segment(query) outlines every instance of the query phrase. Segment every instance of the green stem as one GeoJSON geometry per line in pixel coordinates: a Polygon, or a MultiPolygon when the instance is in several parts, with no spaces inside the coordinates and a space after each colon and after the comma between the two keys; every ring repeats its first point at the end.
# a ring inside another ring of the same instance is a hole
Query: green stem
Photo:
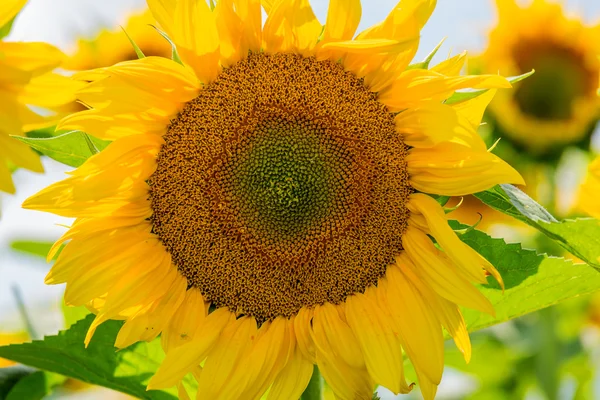
{"type": "Polygon", "coordinates": [[[317,366],[318,365],[314,365],[313,373],[307,387],[301,397],[301,400],[321,400],[322,383],[321,375],[317,366]]]}
{"type": "Polygon", "coordinates": [[[28,313],[20,290],[18,286],[14,285],[11,288],[14,298],[17,304],[18,309],[21,316],[22,320],[26,327],[26,329],[31,339],[38,339],[37,333],[34,328],[28,313]]]}

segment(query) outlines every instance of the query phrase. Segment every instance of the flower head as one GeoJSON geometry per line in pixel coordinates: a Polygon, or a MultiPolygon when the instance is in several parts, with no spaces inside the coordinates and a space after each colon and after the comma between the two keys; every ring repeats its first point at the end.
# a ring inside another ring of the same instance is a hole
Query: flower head
{"type": "Polygon", "coordinates": [[[542,156],[562,151],[566,146],[589,142],[589,137],[600,112],[600,101],[596,94],[600,72],[600,27],[586,27],[581,20],[567,17],[561,5],[544,0],[534,0],[527,6],[520,7],[515,0],[496,0],[500,20],[490,34],[488,47],[475,64],[484,71],[492,71],[507,75],[518,75],[535,70],[533,75],[515,85],[515,90],[499,93],[490,106],[493,116],[504,136],[531,155],[542,156]]]}
{"type": "Polygon", "coordinates": [[[76,78],[90,83],[78,95],[90,109],[65,118],[58,127],[83,131],[114,142],[61,181],[28,199],[23,206],[77,218],[70,230],[54,245],[50,259],[62,243],[67,243],[47,277],[47,284],[67,283],[65,301],[72,305],[88,305],[97,315],[88,335],[88,342],[97,326],[108,319],[125,319],[115,345],[123,348],[137,341],[154,339],[159,333],[167,356],[148,387],[161,388],[177,385],[190,371],[198,379],[200,398],[258,399],[268,390],[268,399],[298,399],[317,365],[339,399],[369,399],[377,383],[397,393],[408,393],[413,385],[404,379],[403,352],[413,361],[424,397],[433,398],[443,370],[443,329],[447,330],[469,360],[470,343],[459,305],[493,314],[493,307],[472,283],[486,283],[488,274],[502,282],[497,270],[458,238],[448,224],[443,208],[428,194],[465,195],[502,183],[522,183],[521,175],[486,149],[476,130],[494,89],[479,97],[450,105],[442,103],[460,88],[503,88],[511,85],[498,75],[458,76],[465,55],[450,59],[429,70],[407,68],[418,47],[419,32],[434,9],[435,1],[402,0],[385,21],[353,37],[361,15],[360,1],[331,1],[326,26],[321,26],[306,0],[282,0],[262,3],[268,15],[263,27],[258,0],[223,0],[213,10],[202,0],[148,0],[156,20],[175,43],[184,65],[164,58],[148,57],[78,74],[76,78]]]}

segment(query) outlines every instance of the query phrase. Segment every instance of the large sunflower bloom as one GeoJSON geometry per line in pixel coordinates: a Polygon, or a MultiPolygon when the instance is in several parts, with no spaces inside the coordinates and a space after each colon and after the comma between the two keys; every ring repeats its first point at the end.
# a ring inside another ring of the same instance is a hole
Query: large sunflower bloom
{"type": "Polygon", "coordinates": [[[499,93],[489,107],[503,136],[533,155],[543,156],[552,152],[561,152],[566,145],[589,144],[589,138],[600,112],[600,100],[596,94],[600,72],[600,25],[593,27],[585,26],[580,20],[567,18],[561,5],[542,0],[533,0],[528,6],[520,7],[515,0],[496,0],[499,18],[498,25],[490,32],[488,48],[474,64],[484,72],[498,72],[504,75],[519,75],[534,69],[536,74],[515,85],[515,90],[499,93]]]}
{"type": "MultiPolygon", "coordinates": [[[[64,67],[71,70],[84,70],[109,66],[122,61],[137,59],[137,55],[129,40],[120,28],[118,29],[103,29],[94,39],[80,39],[77,44],[77,50],[65,62],[64,67]]],[[[155,23],[150,11],[146,11],[132,15],[128,19],[123,29],[138,46],[146,56],[156,56],[171,57],[171,45],[161,37],[157,31],[150,26],[155,23]]]]}
{"type": "Polygon", "coordinates": [[[80,130],[114,142],[64,179],[26,200],[24,207],[78,218],[49,254],[50,259],[66,243],[47,278],[48,284],[67,283],[65,299],[69,305],[88,305],[97,315],[85,340],[89,341],[98,325],[109,319],[126,320],[115,342],[118,347],[161,336],[166,358],[148,386],[152,389],[181,385],[182,377],[191,372],[198,381],[198,399],[257,399],[267,392],[270,399],[297,399],[307,385],[315,363],[340,399],[369,399],[377,383],[399,394],[412,390],[403,373],[403,352],[412,360],[424,397],[433,399],[443,370],[443,328],[453,337],[468,361],[472,350],[459,305],[493,314],[493,306],[472,284],[486,283],[488,274],[502,282],[494,266],[461,241],[447,223],[443,208],[426,193],[459,196],[481,191],[499,183],[523,183],[519,174],[487,149],[475,131],[494,90],[469,101],[448,105],[443,103],[457,88],[509,88],[508,82],[500,76],[458,76],[465,55],[452,58],[429,70],[406,69],[417,50],[419,33],[435,7],[435,1],[402,0],[385,21],[353,37],[361,16],[360,1],[331,1],[325,28],[317,21],[307,0],[284,0],[262,3],[268,16],[263,27],[259,0],[219,1],[213,11],[203,0],[148,0],[149,6],[162,28],[172,38],[185,65],[163,58],[149,57],[75,75],[90,84],[78,96],[92,108],[65,118],[58,128],[80,130]]]}
{"type": "MultiPolygon", "coordinates": [[[[27,145],[12,138],[8,135],[22,136],[28,131],[54,125],[66,114],[63,109],[64,104],[75,101],[75,89],[81,86],[78,82],[51,72],[63,62],[65,57],[61,51],[47,43],[31,43],[0,41],[0,191],[15,193],[10,170],[18,166],[36,172],[44,172],[38,155],[27,145]],[[33,112],[28,106],[36,106],[47,110],[47,115],[43,117],[33,112]]],[[[0,2],[0,27],[6,26],[17,15],[26,2],[22,0],[8,0],[0,2]]]]}

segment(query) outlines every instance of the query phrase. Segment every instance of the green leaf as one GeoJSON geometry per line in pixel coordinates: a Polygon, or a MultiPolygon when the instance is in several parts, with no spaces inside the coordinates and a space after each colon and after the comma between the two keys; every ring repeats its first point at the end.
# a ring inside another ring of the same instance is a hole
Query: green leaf
{"type": "Polygon", "coordinates": [[[0,368],[0,399],[5,399],[16,384],[21,380],[34,373],[35,371],[34,369],[20,365],[9,366],[11,367],[0,368]]]}
{"type": "Polygon", "coordinates": [[[62,384],[66,381],[65,377],[60,375],[43,371],[37,371],[19,380],[12,388],[4,400],[41,400],[51,393],[54,388],[62,384]]]}
{"type": "Polygon", "coordinates": [[[12,137],[26,143],[34,149],[61,163],[74,167],[82,165],[88,158],[102,150],[110,143],[93,137],[81,131],[72,131],[58,136],[47,138],[35,138],[16,136],[12,137]]]}
{"type": "Polygon", "coordinates": [[[490,207],[515,218],[533,227],[555,241],[566,250],[583,260],[595,268],[600,269],[600,221],[592,218],[585,218],[557,221],[549,212],[519,189],[511,185],[502,184],[486,191],[475,194],[475,196],[490,207]]]}
{"type": "Polygon", "coordinates": [[[61,307],[62,312],[64,318],[65,328],[71,327],[72,325],[88,316],[91,312],[84,306],[79,306],[75,307],[71,306],[67,306],[63,300],[61,307]]]}
{"type": "Polygon", "coordinates": [[[117,352],[113,345],[116,336],[123,322],[109,321],[99,327],[87,349],[84,346],[84,337],[95,316],[91,315],[72,326],[69,330],[60,332],[58,335],[45,337],[42,341],[0,347],[0,356],[35,368],[56,373],[92,384],[98,385],[122,392],[141,399],[160,400],[177,400],[177,393],[175,389],[167,391],[146,391],[146,385],[164,357],[159,340],[151,343],[141,342],[117,352]]]}
{"type": "MultiPolygon", "coordinates": [[[[502,275],[505,286],[504,293],[496,282],[489,278],[489,284],[480,286],[481,291],[492,303],[496,312],[496,317],[468,309],[463,310],[468,329],[473,331],[497,324],[552,305],[568,299],[600,290],[600,275],[596,270],[585,264],[575,264],[570,260],[538,254],[532,250],[523,249],[520,244],[507,244],[501,239],[492,238],[479,230],[472,230],[460,236],[461,240],[477,251],[495,266],[502,275]]],[[[452,221],[450,223],[453,229],[464,229],[469,226],[452,221]]]]}
{"type": "Polygon", "coordinates": [[[14,250],[32,255],[41,257],[45,258],[53,244],[52,242],[44,242],[21,240],[14,240],[9,246],[14,250]]]}
{"type": "MultiPolygon", "coordinates": [[[[461,102],[469,100],[477,97],[488,91],[490,89],[485,89],[483,90],[468,90],[456,92],[445,101],[446,104],[452,104],[461,102]]],[[[516,83],[532,75],[536,71],[531,69],[531,71],[520,75],[512,77],[508,77],[507,80],[512,84],[516,83]]]]}

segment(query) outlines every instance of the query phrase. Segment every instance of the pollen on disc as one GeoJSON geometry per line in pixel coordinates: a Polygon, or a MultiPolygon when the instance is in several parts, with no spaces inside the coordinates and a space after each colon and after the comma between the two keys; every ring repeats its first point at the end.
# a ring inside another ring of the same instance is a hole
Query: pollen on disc
{"type": "Polygon", "coordinates": [[[160,238],[178,269],[188,280],[189,285],[199,288],[206,299],[218,307],[227,307],[240,314],[254,316],[260,322],[294,314],[302,307],[330,302],[336,304],[376,283],[402,249],[401,240],[409,219],[406,202],[411,192],[405,160],[408,148],[396,132],[393,116],[364,85],[362,81],[336,63],[290,54],[251,53],[247,58],[222,71],[215,81],[203,88],[197,98],[189,102],[168,127],[155,172],[149,179],[153,230],[160,238]]]}

